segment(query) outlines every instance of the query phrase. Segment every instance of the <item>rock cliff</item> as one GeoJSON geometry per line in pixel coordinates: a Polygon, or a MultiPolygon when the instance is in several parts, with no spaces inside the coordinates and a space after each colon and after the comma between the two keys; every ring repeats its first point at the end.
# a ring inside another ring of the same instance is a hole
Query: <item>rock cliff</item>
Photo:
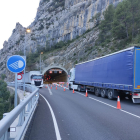
{"type": "MultiPolygon", "coordinates": [[[[30,34],[26,34],[25,31],[26,29],[19,23],[17,23],[15,28],[12,33],[12,34],[8,40],[4,42],[3,47],[4,48],[0,50],[0,74],[5,73],[6,75],[10,75],[9,71],[7,70],[6,69],[6,64],[7,56],[15,54],[23,54],[23,50],[24,46],[26,49],[26,53],[34,53],[37,49],[39,47],[50,47],[58,42],[71,40],[83,34],[88,30],[91,29],[96,26],[97,22],[96,20],[92,20],[92,19],[97,13],[101,13],[99,18],[103,19],[103,13],[110,4],[116,5],[123,0],[41,0],[39,4],[39,5],[35,19],[28,28],[30,28],[32,32],[30,34]]],[[[48,61],[47,58],[44,62],[46,61],[46,65],[50,65],[55,62],[55,63],[59,63],[67,69],[70,69],[74,63],[73,60],[69,59],[70,52],[73,50],[77,50],[77,49],[82,51],[84,47],[85,48],[84,44],[86,43],[85,41],[89,42],[94,39],[93,44],[91,43],[93,45],[98,36],[97,35],[97,30],[95,33],[93,29],[92,34],[93,35],[88,35],[89,38],[82,38],[82,40],[80,40],[79,44],[75,42],[75,44],[73,44],[74,48],[68,47],[66,51],[63,51],[59,53],[57,53],[55,57],[53,56],[53,61],[48,61]],[[61,62],[61,59],[65,59],[66,60],[61,62]],[[63,55],[68,57],[59,57],[63,55]],[[71,63],[71,65],[67,66],[67,65],[71,63]],[[59,59],[56,58],[61,58],[59,59]]],[[[81,58],[80,54],[79,56],[78,54],[77,60],[81,58]]],[[[90,58],[92,57],[87,57],[90,58]]]]}

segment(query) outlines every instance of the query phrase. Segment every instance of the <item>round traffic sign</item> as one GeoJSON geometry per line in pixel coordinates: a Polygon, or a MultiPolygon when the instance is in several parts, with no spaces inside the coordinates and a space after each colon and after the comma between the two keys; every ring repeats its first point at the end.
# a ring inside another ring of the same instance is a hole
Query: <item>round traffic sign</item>
{"type": "Polygon", "coordinates": [[[17,76],[17,80],[21,80],[23,78],[22,74],[18,74],[17,76]]]}
{"type": "Polygon", "coordinates": [[[14,73],[18,73],[24,70],[24,69],[26,65],[25,59],[22,57],[18,55],[16,55],[9,57],[9,59],[7,61],[7,67],[10,71],[14,73]]]}

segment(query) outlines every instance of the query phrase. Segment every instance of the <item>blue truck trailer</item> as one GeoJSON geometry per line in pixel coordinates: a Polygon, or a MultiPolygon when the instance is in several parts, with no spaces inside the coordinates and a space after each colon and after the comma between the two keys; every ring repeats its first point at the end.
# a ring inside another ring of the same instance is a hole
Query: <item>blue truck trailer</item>
{"type": "Polygon", "coordinates": [[[132,98],[133,103],[140,103],[140,47],[135,46],[130,48],[129,48],[98,58],[92,60],[77,64],[75,67],[70,70],[69,87],[70,91],[72,89],[80,91],[85,91],[87,88],[87,90],[95,92],[96,97],[97,96],[106,97],[106,96],[110,99],[117,98],[117,96],[124,97],[132,98]]]}

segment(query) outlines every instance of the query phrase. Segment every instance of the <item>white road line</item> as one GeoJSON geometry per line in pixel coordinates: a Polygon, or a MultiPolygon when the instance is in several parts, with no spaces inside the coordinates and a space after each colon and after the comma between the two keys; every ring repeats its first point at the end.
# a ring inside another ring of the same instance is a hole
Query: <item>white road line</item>
{"type": "Polygon", "coordinates": [[[140,119],[140,116],[138,116],[129,112],[128,112],[124,110],[121,109],[119,110],[128,114],[136,117],[140,119]]]}
{"type": "Polygon", "coordinates": [[[116,107],[106,103],[96,99],[91,97],[89,97],[89,98],[99,102],[106,105],[116,109],[116,107]]]}
{"type": "Polygon", "coordinates": [[[48,85],[47,85],[50,95],[52,95],[52,93],[48,85]]]}
{"type": "MultiPolygon", "coordinates": [[[[111,107],[117,109],[116,107],[101,101],[91,97],[87,97],[101,103],[111,107]]],[[[131,115],[140,119],[140,116],[136,115],[121,109],[118,109],[121,111],[130,115],[131,115]]],[[[75,91],[77,93],[83,96],[86,96],[80,93],[75,91]]],[[[68,89],[68,88],[67,87],[67,89],[68,89]]]]}
{"type": "Polygon", "coordinates": [[[55,131],[57,140],[61,140],[61,138],[59,130],[55,116],[53,111],[49,103],[46,98],[42,95],[40,94],[44,99],[48,105],[51,112],[52,117],[54,124],[55,131]]]}
{"type": "MultiPolygon", "coordinates": [[[[106,103],[99,100],[95,99],[91,97],[89,97],[89,98],[97,101],[111,107],[117,109],[116,107],[106,103]]],[[[129,112],[125,111],[126,110],[118,109],[121,111],[130,115],[131,115],[140,119],[140,116],[138,116],[129,112]]]]}
{"type": "Polygon", "coordinates": [[[83,96],[86,96],[84,94],[74,91],[77,93],[83,96]]]}

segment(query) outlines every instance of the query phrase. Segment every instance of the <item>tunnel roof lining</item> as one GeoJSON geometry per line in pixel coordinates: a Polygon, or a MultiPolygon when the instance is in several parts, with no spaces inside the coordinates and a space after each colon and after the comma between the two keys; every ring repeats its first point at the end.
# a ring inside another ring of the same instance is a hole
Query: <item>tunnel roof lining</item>
{"type": "Polygon", "coordinates": [[[67,74],[68,76],[68,73],[66,69],[60,66],[50,66],[45,68],[44,68],[42,72],[43,76],[45,73],[45,72],[49,70],[54,68],[58,68],[64,70],[67,74]]]}

